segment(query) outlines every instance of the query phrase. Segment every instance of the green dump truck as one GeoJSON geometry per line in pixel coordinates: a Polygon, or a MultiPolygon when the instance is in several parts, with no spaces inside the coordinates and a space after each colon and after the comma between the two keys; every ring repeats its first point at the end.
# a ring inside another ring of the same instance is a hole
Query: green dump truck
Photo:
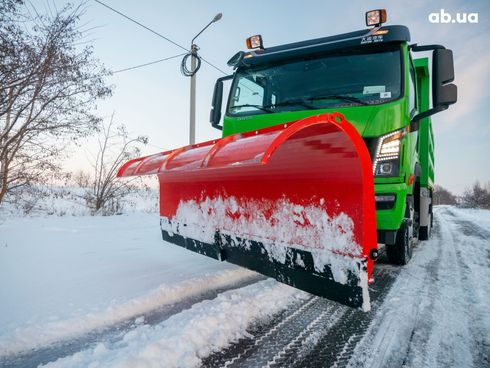
{"type": "Polygon", "coordinates": [[[377,10],[366,13],[366,24],[372,28],[339,35],[272,47],[264,47],[261,35],[253,36],[246,41],[251,51],[237,53],[228,63],[235,68],[235,74],[217,80],[212,104],[211,119],[212,126],[222,130],[224,136],[258,129],[326,112],[340,112],[354,125],[363,138],[371,156],[374,181],[378,243],[385,244],[388,258],[393,264],[406,264],[410,259],[413,239],[428,240],[433,223],[432,204],[434,185],[434,138],[430,116],[446,109],[457,100],[457,87],[451,83],[454,79],[453,52],[440,45],[423,45],[411,44],[409,28],[399,25],[383,26],[386,16],[386,10],[377,10]],[[220,127],[223,83],[231,79],[231,88],[226,105],[223,122],[220,127]],[[432,69],[428,57],[415,58],[416,53],[432,50],[432,69]],[[432,91],[432,107],[430,102],[432,91]]]}
{"type": "Polygon", "coordinates": [[[429,239],[432,226],[432,201],[434,185],[434,142],[430,116],[446,109],[457,100],[452,52],[439,45],[418,46],[410,43],[409,30],[404,26],[382,26],[387,17],[384,9],[367,12],[366,23],[370,28],[345,34],[272,47],[264,47],[261,36],[253,36],[246,41],[250,51],[238,53],[228,61],[235,72],[216,81],[210,119],[213,127],[222,130],[222,138],[131,160],[120,169],[118,176],[157,175],[160,183],[160,226],[164,240],[209,257],[243,266],[303,290],[355,307],[370,308],[368,287],[380,244],[385,244],[387,256],[393,264],[406,264],[411,257],[413,241],[429,239]],[[221,120],[225,80],[231,81],[230,90],[221,120]],[[412,54],[432,50],[432,68],[427,57],[413,59],[412,54]]]}

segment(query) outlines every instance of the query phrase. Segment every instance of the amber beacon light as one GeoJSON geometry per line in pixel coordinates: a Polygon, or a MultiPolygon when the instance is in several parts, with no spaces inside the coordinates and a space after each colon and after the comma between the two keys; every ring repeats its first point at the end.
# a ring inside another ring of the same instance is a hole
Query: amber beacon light
{"type": "Polygon", "coordinates": [[[246,44],[248,49],[264,49],[261,35],[255,35],[248,38],[247,37],[246,44]]]}
{"type": "Polygon", "coordinates": [[[385,9],[375,9],[377,10],[373,10],[366,12],[366,25],[369,26],[381,26],[381,24],[386,22],[387,20],[387,14],[385,9]]]}

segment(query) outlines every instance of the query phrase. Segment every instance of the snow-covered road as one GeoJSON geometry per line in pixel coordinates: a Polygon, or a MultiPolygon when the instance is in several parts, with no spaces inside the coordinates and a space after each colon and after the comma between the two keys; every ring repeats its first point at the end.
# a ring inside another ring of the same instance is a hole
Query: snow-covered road
{"type": "Polygon", "coordinates": [[[380,260],[375,271],[376,283],[370,288],[374,300],[372,312],[365,313],[301,292],[243,269],[197,255],[175,246],[162,244],[158,230],[158,217],[148,214],[107,217],[59,217],[10,219],[0,224],[0,366],[101,367],[185,367],[200,366],[255,367],[259,366],[444,367],[490,367],[490,286],[490,212],[439,206],[436,210],[436,229],[431,240],[419,244],[409,265],[401,268],[391,266],[380,260]]]}
{"type": "Polygon", "coordinates": [[[437,225],[431,241],[420,244],[410,265],[402,270],[393,287],[378,311],[375,320],[360,343],[357,347],[350,365],[356,367],[394,367],[398,366],[417,367],[490,367],[490,311],[488,307],[490,300],[490,256],[489,217],[488,212],[480,211],[480,216],[475,216],[478,212],[465,211],[454,208],[444,207],[437,209],[436,215],[437,225]]]}

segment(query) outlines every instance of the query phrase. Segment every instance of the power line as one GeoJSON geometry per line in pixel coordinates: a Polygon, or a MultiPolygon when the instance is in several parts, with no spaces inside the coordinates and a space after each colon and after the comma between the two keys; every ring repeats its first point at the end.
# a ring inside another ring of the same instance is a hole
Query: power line
{"type": "Polygon", "coordinates": [[[225,75],[227,75],[229,74],[225,72],[205,59],[202,56],[201,58],[203,62],[204,60],[204,62],[220,72],[225,75]]]}
{"type": "Polygon", "coordinates": [[[134,23],[151,32],[158,36],[175,45],[186,51],[188,51],[189,50],[185,47],[168,38],[154,30],[146,26],[132,18],[113,8],[98,0],[95,0],[96,2],[105,7],[118,14],[134,23]]]}
{"type": "MultiPolygon", "coordinates": [[[[147,30],[160,37],[173,44],[186,51],[190,51],[187,48],[168,38],[154,30],[150,28],[130,17],[115,9],[104,3],[99,0],[94,1],[114,12],[129,20],[134,23],[147,30]]],[[[207,64],[223,74],[226,75],[228,74],[210,62],[205,59],[201,56],[202,61],[203,61],[207,64]]],[[[150,65],[159,61],[151,62],[147,64],[150,65]]],[[[140,67],[140,66],[130,68],[126,68],[129,70],[133,68],[140,67]]],[[[115,73],[126,70],[115,71],[115,73]]],[[[142,64],[141,67],[146,65],[142,64]]],[[[182,56],[182,54],[178,56],[182,56]]]]}
{"type": "Polygon", "coordinates": [[[131,70],[147,66],[155,64],[172,59],[185,55],[185,53],[183,53],[169,57],[153,61],[147,63],[141,64],[126,68],[117,70],[112,72],[112,74],[116,74],[122,72],[131,70]]]}

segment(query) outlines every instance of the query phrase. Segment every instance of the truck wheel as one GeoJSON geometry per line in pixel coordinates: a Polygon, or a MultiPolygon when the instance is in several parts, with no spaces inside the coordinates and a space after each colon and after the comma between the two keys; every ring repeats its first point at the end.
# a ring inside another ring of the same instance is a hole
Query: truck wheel
{"type": "Polygon", "coordinates": [[[386,252],[390,263],[400,265],[406,265],[412,257],[412,240],[411,233],[410,229],[412,225],[409,225],[409,221],[404,221],[401,226],[397,232],[396,240],[395,244],[391,245],[386,245],[386,252]]]}

